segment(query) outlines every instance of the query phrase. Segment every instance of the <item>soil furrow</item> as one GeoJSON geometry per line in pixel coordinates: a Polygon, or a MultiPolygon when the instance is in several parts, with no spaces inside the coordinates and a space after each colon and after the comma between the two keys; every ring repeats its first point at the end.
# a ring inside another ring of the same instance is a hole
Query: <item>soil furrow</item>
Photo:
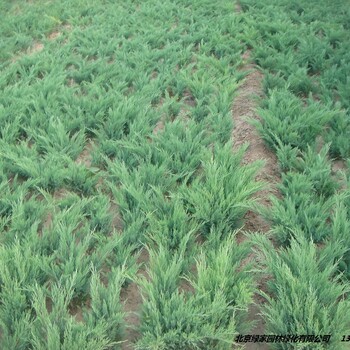
{"type": "MultiPolygon", "coordinates": [[[[243,144],[248,143],[249,145],[242,162],[244,164],[248,164],[260,160],[264,160],[264,165],[256,176],[256,180],[262,181],[270,186],[266,189],[259,191],[256,195],[259,204],[266,207],[271,205],[269,198],[272,195],[279,195],[275,185],[280,181],[279,170],[276,155],[267,147],[254,126],[249,121],[249,119],[260,119],[256,111],[258,104],[258,98],[263,96],[262,87],[263,74],[250,62],[250,52],[248,51],[242,55],[243,63],[241,70],[248,73],[243,83],[238,90],[232,109],[233,123],[234,127],[232,136],[233,142],[233,149],[236,150],[243,144]]],[[[254,304],[251,305],[248,314],[248,320],[256,323],[254,329],[252,329],[251,334],[265,334],[265,322],[260,314],[264,299],[257,294],[254,297],[254,304]]],[[[270,225],[257,213],[249,210],[244,219],[245,224],[242,231],[266,233],[270,230],[270,225]]],[[[261,343],[247,343],[244,349],[251,350],[268,350],[267,344],[261,343]]],[[[258,283],[258,289],[265,290],[266,279],[261,279],[258,283]]],[[[244,240],[244,235],[238,234],[238,241],[244,240]]],[[[239,4],[235,7],[237,12],[241,10],[239,4]]],[[[247,260],[254,259],[253,253],[247,260]]]]}

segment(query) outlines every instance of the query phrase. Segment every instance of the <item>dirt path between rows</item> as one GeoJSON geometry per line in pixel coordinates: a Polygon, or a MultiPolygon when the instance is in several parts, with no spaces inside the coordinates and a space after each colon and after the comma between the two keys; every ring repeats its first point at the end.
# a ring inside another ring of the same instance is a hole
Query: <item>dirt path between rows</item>
{"type": "MultiPolygon", "coordinates": [[[[248,164],[262,159],[265,163],[257,175],[256,180],[264,182],[268,184],[268,188],[258,192],[257,196],[261,205],[268,206],[271,204],[269,198],[270,195],[279,195],[275,185],[280,181],[280,173],[276,156],[272,150],[268,148],[256,129],[248,120],[251,119],[261,120],[257,114],[256,109],[258,106],[257,98],[263,97],[262,84],[263,75],[253,64],[249,63],[250,53],[248,50],[243,56],[243,65],[240,70],[249,72],[243,83],[238,90],[237,96],[234,100],[232,111],[234,127],[232,135],[234,151],[245,143],[250,144],[243,158],[243,164],[248,164]]],[[[269,231],[270,227],[258,214],[249,211],[245,218],[245,230],[265,232],[269,231]]]]}
{"type": "MultiPolygon", "coordinates": [[[[248,121],[248,119],[260,119],[256,112],[257,104],[257,97],[262,97],[262,81],[263,75],[255,66],[249,63],[250,52],[246,52],[243,56],[243,65],[241,69],[249,72],[239,89],[233,105],[232,112],[234,126],[232,135],[234,151],[244,144],[248,142],[249,146],[244,156],[242,163],[247,164],[260,160],[264,160],[265,164],[260,170],[255,179],[269,184],[269,188],[259,191],[256,195],[259,204],[263,206],[271,206],[269,196],[277,194],[276,185],[280,180],[277,159],[273,151],[267,147],[255,128],[248,121]]],[[[245,217],[243,231],[258,232],[264,234],[270,230],[270,225],[258,214],[249,210],[245,217]]],[[[265,324],[263,318],[259,315],[260,311],[260,307],[265,300],[258,295],[254,296],[254,304],[250,307],[248,315],[249,321],[255,321],[256,325],[250,334],[265,334],[265,324]]],[[[265,350],[269,349],[266,343],[248,343],[244,346],[246,350],[265,350]]],[[[266,281],[260,280],[257,285],[258,289],[265,290],[265,285],[266,281]]],[[[240,234],[237,238],[239,242],[244,240],[244,236],[240,234]]],[[[255,259],[252,255],[250,258],[255,259]]]]}
{"type": "MultiPolygon", "coordinates": [[[[260,170],[255,179],[268,184],[268,188],[260,191],[256,194],[259,204],[266,207],[271,205],[269,198],[272,195],[279,195],[275,185],[280,181],[280,173],[276,156],[271,149],[266,146],[255,127],[248,122],[249,119],[255,119],[260,120],[255,109],[258,107],[258,98],[263,97],[262,84],[263,75],[254,64],[250,63],[250,52],[246,51],[242,56],[243,63],[240,69],[248,73],[243,83],[238,90],[237,95],[233,103],[232,113],[234,126],[232,135],[234,152],[242,145],[248,142],[249,146],[244,156],[242,163],[247,164],[260,160],[264,160],[265,164],[260,170]]],[[[254,295],[254,304],[250,306],[248,313],[248,320],[257,322],[255,326],[251,331],[251,334],[265,334],[265,323],[260,313],[261,307],[265,300],[258,295],[254,295]]],[[[249,210],[245,217],[245,224],[242,231],[251,232],[259,232],[262,234],[267,233],[270,229],[270,225],[258,214],[249,210]]],[[[264,343],[245,343],[245,350],[269,350],[268,345],[264,343]]],[[[265,290],[266,280],[262,278],[257,285],[258,289],[265,290]]],[[[237,13],[241,11],[241,8],[238,3],[235,8],[237,13]]],[[[244,235],[238,235],[238,241],[244,240],[244,235]]],[[[254,259],[254,256],[249,257],[254,259]]]]}

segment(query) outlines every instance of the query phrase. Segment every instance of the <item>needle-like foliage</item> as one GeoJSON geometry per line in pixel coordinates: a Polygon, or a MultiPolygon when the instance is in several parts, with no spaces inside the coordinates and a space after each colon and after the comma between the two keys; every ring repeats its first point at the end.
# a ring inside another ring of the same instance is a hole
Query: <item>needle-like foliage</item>
{"type": "Polygon", "coordinates": [[[240,164],[243,156],[244,148],[241,148],[239,152],[232,154],[231,145],[230,142],[222,148],[215,150],[211,160],[203,164],[203,171],[200,177],[193,183],[191,187],[185,188],[183,196],[187,206],[188,211],[201,226],[200,232],[206,237],[213,228],[218,235],[224,236],[240,226],[242,218],[254,201],[251,197],[262,187],[261,183],[255,182],[254,179],[258,164],[242,167],[240,164]]]}
{"type": "Polygon", "coordinates": [[[267,273],[272,276],[268,283],[268,293],[261,292],[267,301],[262,313],[267,321],[267,333],[272,334],[295,334],[299,335],[310,334],[321,335],[332,334],[331,342],[322,344],[308,343],[303,343],[299,345],[292,343],[273,344],[275,349],[345,349],[346,345],[339,342],[342,335],[349,333],[350,321],[348,310],[349,302],[346,297],[349,290],[349,285],[340,283],[340,276],[334,277],[337,266],[334,262],[326,265],[320,258],[315,244],[296,232],[296,238],[291,240],[290,247],[276,252],[269,241],[261,236],[256,238],[262,253],[262,263],[268,268],[267,273]]]}

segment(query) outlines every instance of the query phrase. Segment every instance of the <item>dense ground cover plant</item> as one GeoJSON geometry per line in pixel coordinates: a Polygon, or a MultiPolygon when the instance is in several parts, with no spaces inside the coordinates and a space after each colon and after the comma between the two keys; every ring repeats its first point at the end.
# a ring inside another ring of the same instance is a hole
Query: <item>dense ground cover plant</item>
{"type": "MultiPolygon", "coordinates": [[[[305,333],[312,328],[299,309],[292,311],[290,305],[308,297],[308,317],[323,328],[334,331],[326,318],[335,318],[339,333],[348,331],[348,320],[344,312],[347,301],[337,303],[346,290],[346,279],[349,275],[349,254],[344,248],[348,243],[349,200],[339,193],[342,188],[333,176],[329,157],[349,157],[348,40],[348,8],[339,0],[336,18],[333,5],[311,6],[305,1],[241,0],[241,8],[248,13],[234,14],[234,3],[226,0],[164,1],[72,1],[26,2],[18,1],[0,3],[0,11],[6,14],[0,25],[4,45],[0,55],[0,241],[0,344],[5,349],[120,349],[126,327],[121,296],[129,283],[139,283],[143,296],[137,349],[232,349],[235,333],[249,331],[245,318],[255,290],[251,265],[244,263],[251,249],[249,244],[236,244],[236,236],[232,232],[242,224],[244,215],[254,204],[253,196],[262,186],[254,180],[259,164],[242,166],[244,148],[232,154],[232,100],[246,72],[239,71],[242,51],[249,46],[256,63],[268,72],[264,84],[267,99],[261,105],[262,122],[258,126],[267,143],[275,150],[283,173],[280,189],[284,199],[273,199],[273,208],[265,216],[272,221],[275,237],[285,248],[266,263],[276,282],[271,282],[265,314],[271,331],[305,333]],[[146,278],[137,278],[138,260],[146,244],[150,258],[146,278]],[[299,260],[302,255],[313,269],[304,271],[299,260]],[[276,296],[290,300],[287,308],[277,301],[276,296]],[[299,284],[296,288],[289,279],[291,269],[299,284]],[[318,250],[307,240],[312,240],[323,248],[318,250]],[[320,135],[328,145],[319,146],[320,135]],[[329,294],[322,290],[321,281],[329,290],[329,294]],[[296,326],[288,317],[299,319],[296,326]]],[[[263,243],[265,256],[270,247],[263,243]]]]}
{"type": "Polygon", "coordinates": [[[262,117],[263,122],[255,122],[255,124],[260,131],[265,140],[271,147],[276,149],[278,145],[289,145],[294,148],[305,150],[308,145],[313,145],[316,141],[316,137],[321,134],[328,122],[340,115],[331,107],[325,106],[315,101],[311,98],[306,101],[302,101],[286,88],[279,90],[275,89],[271,93],[268,99],[264,104],[264,108],[259,109],[259,113],[262,117]]]}
{"type": "Polygon", "coordinates": [[[140,282],[145,294],[138,347],[143,348],[231,348],[236,332],[241,328],[254,290],[251,275],[239,265],[250,249],[236,244],[231,232],[241,224],[243,216],[252,202],[251,198],[261,186],[253,180],[258,166],[241,167],[244,149],[234,156],[231,150],[232,119],[230,114],[232,99],[244,74],[238,71],[243,45],[235,38],[238,23],[232,2],[223,0],[214,4],[208,0],[185,1],[97,1],[93,3],[84,0],[75,3],[51,1],[46,3],[17,1],[0,5],[6,15],[0,26],[4,39],[4,49],[0,55],[1,78],[0,117],[0,192],[0,267],[0,343],[3,348],[36,349],[120,349],[126,322],[120,297],[128,283],[137,281],[138,259],[142,247],[147,244],[151,258],[148,273],[153,280],[140,282]],[[180,276],[189,275],[197,257],[198,276],[190,276],[193,292],[186,296],[178,290],[180,276]],[[208,194],[216,198],[219,209],[207,206],[208,194]],[[205,251],[201,251],[198,240],[207,241],[205,251]],[[161,321],[162,327],[153,329],[161,321]]]}
{"type": "Polygon", "coordinates": [[[277,241],[281,244],[286,245],[293,234],[293,230],[299,230],[308,238],[316,242],[321,242],[328,237],[331,231],[330,220],[337,200],[344,197],[338,195],[337,191],[341,187],[332,174],[331,163],[328,159],[329,146],[324,146],[318,153],[309,145],[307,151],[303,152],[296,149],[281,146],[277,152],[280,162],[284,164],[286,169],[282,175],[281,182],[278,186],[282,198],[273,197],[272,200],[273,205],[271,209],[264,209],[264,214],[266,218],[272,222],[273,226],[272,230],[277,241]]]}
{"type": "Polygon", "coordinates": [[[241,219],[251,206],[254,201],[251,196],[261,188],[261,184],[253,181],[259,163],[252,166],[240,167],[245,148],[244,147],[232,157],[231,142],[221,148],[214,150],[211,160],[204,164],[202,172],[198,177],[191,187],[185,188],[183,196],[189,211],[193,217],[201,226],[200,231],[203,236],[208,236],[212,230],[224,238],[226,234],[228,234],[241,225],[241,219]]]}
{"type": "MultiPolygon", "coordinates": [[[[346,313],[348,298],[348,227],[349,217],[348,204],[347,159],[350,155],[348,143],[350,119],[348,99],[344,98],[348,90],[344,85],[349,78],[347,68],[349,41],[349,6],[344,0],[330,4],[324,1],[316,4],[305,1],[280,1],[270,0],[263,3],[252,0],[242,0],[241,4],[244,14],[241,19],[250,29],[246,40],[257,63],[265,73],[264,88],[266,98],[262,100],[259,112],[263,120],[255,123],[268,145],[275,150],[282,173],[281,182],[278,186],[281,196],[272,198],[272,208],[264,210],[265,217],[272,223],[271,233],[280,247],[276,253],[267,240],[258,237],[268,272],[272,277],[268,284],[267,304],[263,312],[269,331],[278,334],[291,334],[324,333],[337,334],[333,320],[341,322],[336,328],[344,327],[342,332],[347,332],[350,326],[346,313]],[[343,158],[344,172],[335,172],[332,163],[335,158],[343,158]]],[[[342,346],[336,338],[331,344],[300,344],[302,349],[336,349],[342,346]]],[[[295,349],[299,345],[275,344],[276,349],[295,349]]]]}
{"type": "MultiPolygon", "coordinates": [[[[270,334],[313,334],[322,335],[326,333],[333,335],[330,343],[320,344],[314,343],[302,344],[300,348],[307,349],[346,349],[346,344],[339,343],[343,333],[349,329],[349,315],[347,311],[349,302],[346,296],[349,291],[349,285],[341,285],[340,276],[336,274],[337,264],[329,260],[325,263],[324,259],[329,258],[329,254],[319,253],[315,244],[308,239],[304,238],[300,232],[295,232],[295,238],[291,239],[290,247],[275,251],[266,237],[256,237],[259,246],[263,256],[263,260],[273,278],[268,283],[268,292],[263,294],[267,300],[263,312],[268,322],[267,329],[270,334]]],[[[274,345],[279,349],[295,349],[298,345],[291,343],[274,345]]]]}
{"type": "Polygon", "coordinates": [[[210,240],[200,254],[196,263],[197,277],[191,275],[186,278],[190,284],[191,289],[180,290],[180,285],[183,256],[175,256],[161,245],[158,252],[151,252],[150,267],[148,271],[150,280],[142,279],[141,284],[143,288],[144,302],[142,312],[142,329],[144,336],[137,345],[138,349],[231,349],[235,332],[244,332],[251,326],[245,322],[247,306],[251,303],[254,290],[253,276],[249,270],[251,266],[247,265],[241,269],[241,262],[248,254],[250,247],[246,245],[239,245],[235,242],[234,233],[214,244],[210,240]]]}
{"type": "Polygon", "coordinates": [[[277,1],[273,0],[260,4],[253,0],[241,0],[243,10],[249,12],[249,16],[243,16],[243,21],[255,30],[255,38],[247,40],[250,46],[254,46],[254,55],[256,63],[267,71],[265,82],[265,89],[268,95],[274,100],[276,95],[275,89],[287,89],[297,96],[306,97],[311,94],[333,109],[342,108],[342,113],[336,114],[329,122],[330,130],[326,137],[331,144],[332,156],[349,158],[349,144],[344,140],[348,139],[350,127],[348,90],[349,71],[348,67],[349,57],[349,21],[349,9],[346,1],[338,1],[332,4],[323,1],[316,6],[306,1],[277,1]]]}

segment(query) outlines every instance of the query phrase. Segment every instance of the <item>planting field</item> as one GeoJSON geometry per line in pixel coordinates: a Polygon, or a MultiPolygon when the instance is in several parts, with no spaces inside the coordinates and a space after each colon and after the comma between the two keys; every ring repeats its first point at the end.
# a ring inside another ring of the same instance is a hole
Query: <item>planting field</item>
{"type": "Polygon", "coordinates": [[[0,0],[0,350],[209,350],[213,349],[342,350],[350,347],[350,0],[321,1],[299,0],[124,0],[0,0]]]}

